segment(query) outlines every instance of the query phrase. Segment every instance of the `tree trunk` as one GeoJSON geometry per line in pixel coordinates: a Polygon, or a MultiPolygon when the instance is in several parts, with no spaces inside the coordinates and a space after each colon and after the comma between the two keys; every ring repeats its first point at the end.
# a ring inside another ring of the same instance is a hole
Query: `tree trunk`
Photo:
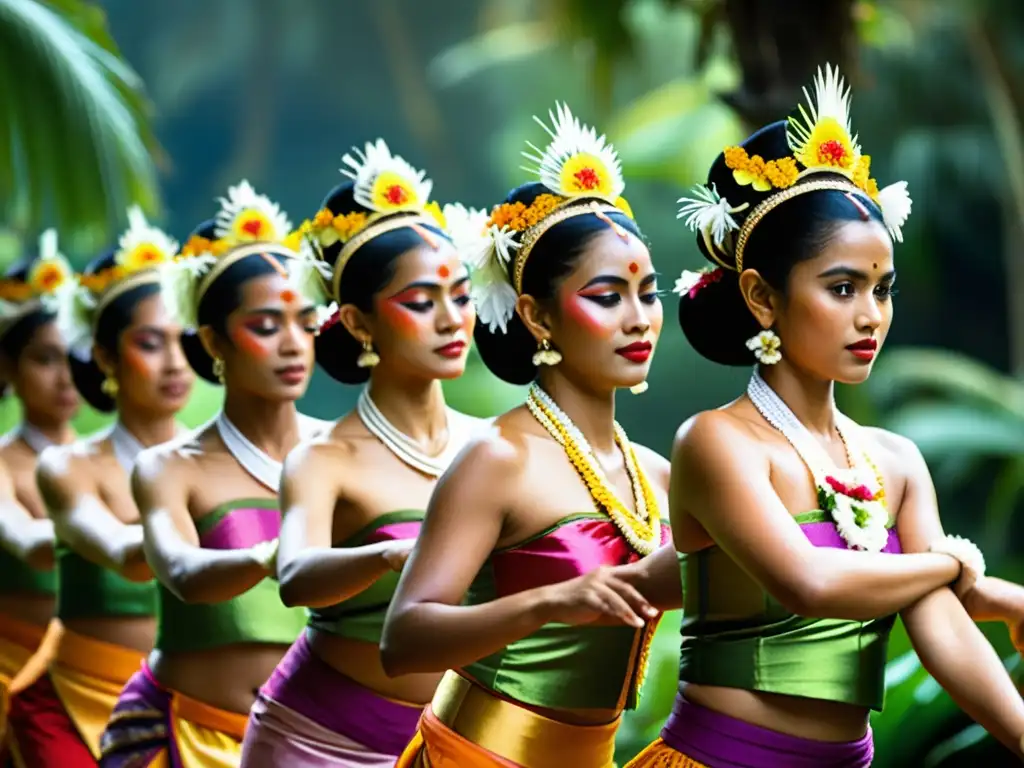
{"type": "Polygon", "coordinates": [[[857,38],[853,10],[855,0],[724,0],[725,19],[732,36],[734,51],[742,73],[742,81],[737,90],[722,97],[738,114],[750,132],[787,116],[800,100],[801,88],[809,84],[818,68],[828,63],[839,67],[849,78],[856,60],[857,38]]]}

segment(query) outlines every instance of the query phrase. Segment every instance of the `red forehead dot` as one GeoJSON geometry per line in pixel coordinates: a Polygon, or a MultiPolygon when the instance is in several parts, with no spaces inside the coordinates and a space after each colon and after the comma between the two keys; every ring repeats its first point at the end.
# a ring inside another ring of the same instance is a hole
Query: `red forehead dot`
{"type": "Polygon", "coordinates": [[[286,303],[290,303],[296,299],[296,293],[290,289],[286,289],[281,292],[280,297],[282,301],[286,303]]]}
{"type": "Polygon", "coordinates": [[[437,273],[443,280],[449,277],[451,273],[450,268],[446,265],[442,265],[437,269],[437,273]]]}
{"type": "Polygon", "coordinates": [[[631,262],[628,266],[629,271],[634,274],[638,273],[639,268],[638,264],[634,262],[631,262]]]}

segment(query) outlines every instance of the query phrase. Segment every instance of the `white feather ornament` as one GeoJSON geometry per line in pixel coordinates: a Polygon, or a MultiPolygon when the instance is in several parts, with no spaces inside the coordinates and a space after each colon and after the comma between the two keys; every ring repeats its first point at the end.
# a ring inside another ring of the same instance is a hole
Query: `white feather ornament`
{"type": "Polygon", "coordinates": [[[194,332],[198,326],[198,304],[196,294],[199,279],[216,263],[217,258],[210,254],[202,254],[188,258],[181,258],[161,264],[158,270],[161,296],[167,313],[187,332],[194,332]]]}

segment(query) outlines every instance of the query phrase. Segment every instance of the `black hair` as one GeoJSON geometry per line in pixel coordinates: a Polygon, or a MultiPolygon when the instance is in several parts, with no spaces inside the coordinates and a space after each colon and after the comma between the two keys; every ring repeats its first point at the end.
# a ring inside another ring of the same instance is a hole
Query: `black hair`
{"type": "MultiPolygon", "coordinates": [[[[795,265],[818,255],[845,222],[864,220],[862,207],[872,221],[883,222],[881,209],[864,193],[855,195],[860,207],[841,190],[817,190],[795,196],[772,209],[754,228],[743,250],[743,268],[756,269],[769,285],[784,294],[790,272],[795,265]]],[[[682,295],[679,305],[679,322],[690,344],[703,357],[724,365],[749,366],[756,362],[755,354],[746,347],[746,341],[763,329],[748,309],[739,288],[736,269],[722,268],[720,279],[706,282],[693,296],[682,295]]],[[[714,162],[709,172],[707,186],[714,184],[719,195],[733,208],[748,203],[747,209],[732,215],[739,226],[756,206],[777,191],[758,192],[750,185],[740,185],[726,165],[723,152],[714,162]]],[[[758,155],[767,162],[793,156],[786,137],[786,121],[781,121],[758,130],[741,145],[751,157],[758,155]]],[[[699,250],[717,267],[721,265],[709,252],[702,236],[697,233],[699,250]]],[[[810,179],[834,178],[843,181],[843,176],[815,173],[810,179]]],[[[717,253],[718,258],[735,267],[732,257],[717,253]]]]}
{"type": "MultiPolygon", "coordinates": [[[[591,240],[609,227],[608,223],[594,214],[582,214],[562,221],[549,228],[534,245],[525,264],[522,277],[522,292],[542,302],[551,299],[561,281],[573,271],[581,255],[591,240]]],[[[492,332],[486,324],[478,322],[474,334],[476,345],[485,364],[491,372],[506,382],[518,385],[527,384],[535,379],[538,370],[532,361],[538,344],[517,313],[513,313],[506,326],[506,333],[497,328],[492,332]]],[[[549,190],[539,182],[530,182],[513,189],[505,199],[505,203],[521,203],[528,207],[541,194],[550,194],[549,190]]],[[[639,238],[643,237],[635,221],[624,213],[615,211],[606,216],[639,238]]],[[[514,258],[506,265],[511,280],[514,269],[514,258]]]]}
{"type": "MultiPolygon", "coordinates": [[[[376,236],[359,247],[344,267],[338,296],[334,297],[339,305],[352,304],[365,313],[372,312],[374,296],[388,284],[394,276],[397,259],[405,253],[424,244],[423,238],[411,227],[402,227],[376,236]]],[[[356,361],[362,351],[362,346],[341,322],[335,322],[322,330],[315,342],[316,359],[321,368],[334,379],[343,383],[354,384],[365,382],[369,378],[370,370],[358,366],[356,361]]],[[[351,213],[372,213],[354,199],[354,182],[348,181],[337,186],[329,192],[321,206],[336,216],[351,213]]],[[[322,248],[322,258],[333,266],[342,250],[341,242],[322,248]]],[[[426,229],[441,237],[448,239],[448,235],[435,226],[425,225],[426,229]]]]}
{"type": "MultiPolygon", "coordinates": [[[[113,360],[117,358],[121,333],[132,324],[135,309],[142,300],[159,293],[159,286],[154,281],[131,288],[104,305],[99,315],[92,319],[95,329],[94,344],[109,354],[113,360]]],[[[116,400],[101,390],[105,376],[92,355],[84,360],[71,353],[69,359],[71,375],[77,390],[92,407],[103,413],[110,413],[116,410],[116,400]]],[[[89,263],[84,270],[84,275],[96,275],[115,266],[115,251],[111,249],[89,263]]]]}
{"type": "MultiPolygon", "coordinates": [[[[226,337],[226,324],[228,316],[242,304],[241,287],[250,280],[279,273],[277,269],[268,261],[266,256],[281,265],[286,258],[273,252],[254,253],[235,262],[217,276],[204,293],[197,307],[197,326],[210,325],[218,336],[226,337]]],[[[181,338],[182,348],[191,368],[201,377],[211,383],[220,384],[213,368],[214,362],[201,343],[198,333],[184,333],[181,338]]],[[[186,241],[193,236],[213,241],[217,239],[214,219],[203,221],[192,231],[186,241]]]]}
{"type": "MultiPolygon", "coordinates": [[[[24,350],[38,329],[55,320],[55,314],[38,306],[36,308],[19,316],[6,330],[0,338],[0,351],[12,364],[16,364],[24,350]]],[[[12,265],[3,275],[4,280],[14,282],[26,283],[30,272],[35,261],[35,256],[19,261],[12,265]]]]}

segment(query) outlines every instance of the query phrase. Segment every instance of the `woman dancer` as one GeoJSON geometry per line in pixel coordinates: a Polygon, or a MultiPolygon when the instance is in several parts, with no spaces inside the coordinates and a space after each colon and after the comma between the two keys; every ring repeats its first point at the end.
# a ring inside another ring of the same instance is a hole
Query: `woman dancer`
{"type": "Polygon", "coordinates": [[[661,738],[630,765],[639,766],[854,767],[871,765],[873,751],[868,712],[882,708],[887,639],[898,610],[924,666],[963,709],[1020,756],[1024,706],[995,653],[971,620],[965,605],[978,617],[1006,610],[1007,584],[987,579],[970,588],[985,566],[976,546],[956,537],[944,536],[928,469],[912,442],[882,430],[861,428],[835,409],[832,384],[864,382],[892,320],[893,246],[911,209],[904,182],[879,190],[848,124],[848,94],[837,72],[827,68],[816,80],[816,98],[798,118],[768,126],[718,157],[707,182],[680,212],[698,232],[698,246],[720,268],[680,279],[680,323],[697,352],[717,362],[735,365],[758,363],[745,397],[691,419],[680,429],[674,450],[671,511],[676,548],[691,553],[682,568],[686,587],[679,697],[661,738]]]}
{"type": "Polygon", "coordinates": [[[59,334],[49,302],[54,293],[73,280],[73,270],[58,250],[56,230],[47,230],[40,239],[38,258],[13,266],[0,282],[0,378],[19,400],[23,414],[21,424],[0,442],[0,457],[10,477],[14,502],[0,508],[0,705],[0,740],[6,729],[8,695],[27,686],[45,670],[60,632],[59,622],[51,622],[55,605],[56,577],[53,568],[53,529],[34,481],[38,454],[51,445],[67,443],[75,439],[70,424],[80,401],[72,383],[65,344],[59,334]]]}
{"type": "Polygon", "coordinates": [[[318,297],[308,294],[319,282],[314,262],[281,244],[288,232],[288,221],[278,208],[244,182],[230,189],[212,228],[202,227],[177,260],[161,267],[161,294],[168,312],[185,330],[198,329],[203,349],[185,346],[195,372],[226,387],[223,411],[208,427],[139,455],[133,477],[133,493],[143,521],[145,554],[158,580],[159,619],[155,648],[146,666],[128,681],[102,740],[104,766],[164,765],[209,768],[238,767],[245,720],[259,686],[267,679],[306,621],[302,610],[284,607],[272,579],[280,520],[277,502],[282,459],[291,448],[322,425],[297,413],[295,402],[305,392],[313,362],[313,338],[318,328],[318,297]]]}
{"type": "Polygon", "coordinates": [[[339,307],[337,321],[317,339],[317,361],[334,379],[351,384],[367,382],[355,410],[340,419],[325,439],[299,447],[287,459],[281,493],[284,516],[278,562],[282,598],[287,604],[311,606],[309,625],[263,688],[252,711],[243,752],[243,766],[392,766],[412,737],[423,707],[433,694],[441,673],[414,674],[390,680],[381,668],[379,646],[385,613],[434,485],[479,421],[446,407],[440,382],[463,374],[475,317],[470,301],[468,272],[428,202],[432,184],[379,141],[343,159],[353,180],[331,191],[310,230],[332,267],[331,292],[339,307]]]}
{"type": "MultiPolygon", "coordinates": [[[[449,669],[421,720],[419,731],[397,765],[509,766],[602,768],[612,764],[614,737],[622,710],[635,705],[661,597],[652,593],[646,599],[611,567],[633,562],[632,570],[642,573],[658,562],[670,568],[658,583],[670,583],[675,558],[638,560],[658,548],[665,537],[659,514],[668,493],[668,463],[649,450],[632,444],[614,421],[614,395],[618,388],[643,386],[663,317],[650,255],[621,195],[624,187],[615,151],[559,104],[549,147],[535,156],[541,181],[516,188],[490,215],[474,216],[466,232],[478,240],[472,290],[480,321],[475,336],[486,365],[507,382],[532,385],[527,403],[497,418],[494,431],[473,441],[435,490],[419,539],[402,576],[385,625],[382,655],[385,670],[392,676],[449,669]]],[[[680,601],[678,581],[664,596],[669,605],[680,601]]]]}
{"type": "Polygon", "coordinates": [[[177,430],[175,416],[188,399],[194,377],[181,349],[181,327],[169,319],[159,296],[157,265],[174,259],[178,244],[146,221],[140,209],[129,210],[130,227],[121,237],[118,248],[94,261],[79,279],[77,289],[60,291],[57,323],[71,352],[72,374],[79,392],[97,411],[119,413],[116,425],[96,436],[67,446],[47,449],[40,457],[36,480],[58,537],[58,616],[65,629],[49,672],[13,700],[11,718],[15,726],[18,752],[26,765],[42,767],[95,766],[100,756],[100,739],[120,692],[152,648],[155,631],[156,589],[143,552],[142,526],[128,483],[135,458],[144,448],[171,440],[177,430]]]}

